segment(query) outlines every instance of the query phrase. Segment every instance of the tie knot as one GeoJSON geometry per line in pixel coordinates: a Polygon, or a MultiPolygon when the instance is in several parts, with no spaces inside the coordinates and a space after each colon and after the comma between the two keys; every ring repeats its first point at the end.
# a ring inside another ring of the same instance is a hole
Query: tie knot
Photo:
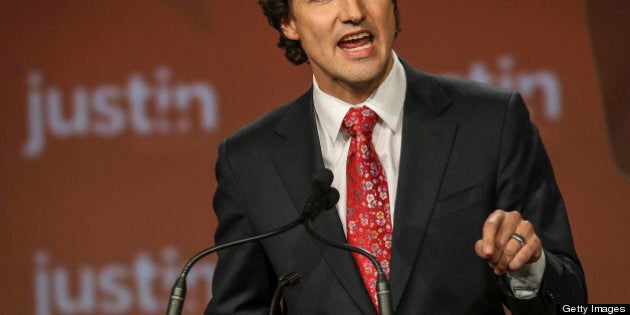
{"type": "Polygon", "coordinates": [[[343,123],[343,128],[347,130],[351,136],[362,135],[367,137],[371,137],[374,127],[379,117],[374,111],[365,106],[359,107],[351,108],[348,112],[344,118],[343,123]]]}

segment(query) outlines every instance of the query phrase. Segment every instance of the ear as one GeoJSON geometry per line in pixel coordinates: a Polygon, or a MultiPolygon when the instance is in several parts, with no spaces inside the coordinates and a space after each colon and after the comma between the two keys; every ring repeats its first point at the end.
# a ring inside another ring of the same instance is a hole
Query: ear
{"type": "Polygon", "coordinates": [[[281,29],[284,35],[287,39],[294,40],[299,40],[300,38],[299,34],[296,27],[295,22],[292,18],[287,17],[287,18],[282,19],[281,24],[281,29]]]}

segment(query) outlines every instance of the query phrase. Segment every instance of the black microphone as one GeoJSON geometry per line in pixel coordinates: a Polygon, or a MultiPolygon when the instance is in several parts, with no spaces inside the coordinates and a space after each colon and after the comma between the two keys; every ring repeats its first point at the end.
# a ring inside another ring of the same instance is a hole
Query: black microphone
{"type": "MultiPolygon", "coordinates": [[[[378,306],[380,315],[393,315],[393,310],[389,282],[381,265],[376,258],[376,257],[369,252],[359,247],[356,247],[348,244],[335,241],[325,237],[314,230],[311,224],[312,218],[303,222],[303,224],[309,234],[322,243],[341,249],[355,252],[369,259],[375,267],[377,271],[377,280],[376,285],[378,306]]],[[[338,198],[338,191],[337,193],[337,200],[338,198]]]]}
{"type": "Polygon", "coordinates": [[[186,279],[189,272],[193,265],[206,256],[214,252],[239,245],[264,239],[283,233],[307,221],[307,218],[313,219],[324,210],[334,207],[340,197],[338,191],[330,186],[333,179],[333,175],[331,171],[324,168],[317,173],[312,182],[312,191],[304,207],[302,214],[292,222],[263,234],[218,245],[202,250],[189,260],[182,270],[172,289],[166,313],[168,315],[180,315],[183,308],[186,292],[186,279]]]}
{"type": "Polygon", "coordinates": [[[331,209],[337,203],[339,194],[337,190],[331,187],[334,176],[332,172],[328,169],[324,168],[317,173],[312,182],[312,192],[305,205],[302,215],[307,217],[308,219],[312,220],[324,210],[327,209],[331,209]],[[336,201],[334,198],[334,191],[337,195],[336,201]]]}

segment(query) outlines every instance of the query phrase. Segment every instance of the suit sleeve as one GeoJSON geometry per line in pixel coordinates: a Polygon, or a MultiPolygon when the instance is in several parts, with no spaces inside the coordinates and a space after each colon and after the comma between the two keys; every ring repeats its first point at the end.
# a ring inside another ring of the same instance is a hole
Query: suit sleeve
{"type": "MultiPolygon", "coordinates": [[[[275,274],[260,243],[256,242],[220,251],[213,279],[213,296],[208,305],[205,312],[206,315],[215,314],[267,314],[269,305],[277,282],[275,274]]],[[[216,166],[217,188],[213,201],[213,207],[218,219],[218,225],[215,236],[215,244],[221,244],[235,240],[253,236],[255,232],[247,212],[246,202],[239,188],[238,180],[230,163],[230,156],[228,152],[228,143],[227,139],[219,146],[219,156],[216,166]]]]}
{"type": "Polygon", "coordinates": [[[519,93],[514,93],[510,96],[505,115],[500,144],[496,189],[497,195],[497,208],[507,210],[519,210],[524,218],[532,223],[545,251],[546,263],[541,286],[535,298],[524,300],[516,299],[504,288],[508,306],[514,314],[555,314],[555,304],[564,303],[586,303],[587,299],[586,287],[583,271],[574,248],[571,232],[563,200],[555,180],[551,164],[536,127],[531,123],[527,109],[519,93]]]}

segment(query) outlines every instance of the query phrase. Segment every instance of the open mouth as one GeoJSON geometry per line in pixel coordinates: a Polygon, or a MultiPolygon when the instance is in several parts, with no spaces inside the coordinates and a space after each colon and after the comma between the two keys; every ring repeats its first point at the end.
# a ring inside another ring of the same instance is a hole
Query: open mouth
{"type": "Polygon", "coordinates": [[[366,31],[361,32],[345,36],[339,41],[337,45],[342,49],[348,51],[357,51],[371,46],[373,41],[373,35],[366,31]]]}

